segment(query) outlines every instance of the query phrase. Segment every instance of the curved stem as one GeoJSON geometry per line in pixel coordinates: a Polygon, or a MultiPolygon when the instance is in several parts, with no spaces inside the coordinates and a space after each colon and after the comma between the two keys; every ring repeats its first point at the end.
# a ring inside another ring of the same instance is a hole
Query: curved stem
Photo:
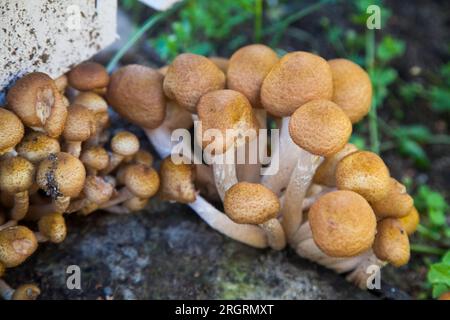
{"type": "Polygon", "coordinates": [[[11,220],[7,222],[2,225],[0,225],[0,231],[4,230],[10,227],[12,227],[17,225],[17,221],[15,220],[11,220]]]}
{"type": "Polygon", "coordinates": [[[110,158],[109,163],[107,168],[101,171],[102,176],[103,175],[107,175],[116,169],[124,159],[124,156],[116,153],[112,152],[110,158]]]}
{"type": "Polygon", "coordinates": [[[99,206],[99,209],[103,209],[117,205],[135,196],[130,192],[128,188],[124,187],[123,188],[119,190],[118,195],[114,198],[99,206]]]}
{"type": "Polygon", "coordinates": [[[72,155],[77,158],[80,156],[82,147],[82,142],[80,141],[67,141],[66,144],[66,152],[72,155]]]}
{"type": "Polygon", "coordinates": [[[278,219],[274,218],[273,218],[259,225],[265,232],[267,237],[269,246],[273,249],[276,250],[283,250],[286,245],[286,239],[284,231],[281,224],[278,219]]]}
{"type": "Polygon", "coordinates": [[[28,191],[23,191],[25,192],[20,192],[15,194],[14,197],[14,205],[11,211],[11,219],[18,221],[23,219],[25,216],[28,210],[29,206],[29,196],[28,191]]]}

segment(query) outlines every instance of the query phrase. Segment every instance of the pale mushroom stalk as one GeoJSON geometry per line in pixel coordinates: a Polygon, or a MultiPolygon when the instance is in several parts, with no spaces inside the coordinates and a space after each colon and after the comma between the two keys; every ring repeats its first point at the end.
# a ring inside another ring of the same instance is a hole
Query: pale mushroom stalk
{"type": "Polygon", "coordinates": [[[15,220],[11,220],[7,222],[2,225],[0,225],[0,231],[4,230],[10,227],[12,227],[17,225],[17,221],[15,220]]]}

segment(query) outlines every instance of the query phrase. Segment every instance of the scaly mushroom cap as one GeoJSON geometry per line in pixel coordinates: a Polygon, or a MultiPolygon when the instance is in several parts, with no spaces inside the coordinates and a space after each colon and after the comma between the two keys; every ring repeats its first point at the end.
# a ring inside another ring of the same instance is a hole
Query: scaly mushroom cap
{"type": "Polygon", "coordinates": [[[4,276],[5,275],[6,269],[4,265],[0,262],[0,278],[4,276]]]}
{"type": "Polygon", "coordinates": [[[162,87],[164,77],[156,70],[140,65],[129,65],[119,69],[111,76],[111,80],[107,92],[107,100],[114,110],[129,121],[143,128],[152,129],[160,126],[165,117],[165,99],[162,87]]]}
{"type": "Polygon", "coordinates": [[[407,215],[398,219],[404,229],[407,233],[408,235],[412,235],[415,232],[420,221],[420,216],[416,208],[413,206],[410,210],[407,215]]]}
{"type": "Polygon", "coordinates": [[[298,107],[303,105],[309,101],[317,99],[324,99],[331,100],[333,88],[331,70],[329,65],[326,60],[316,55],[306,52],[299,51],[286,54],[280,60],[271,70],[264,80],[261,89],[261,101],[265,109],[273,115],[281,117],[290,116],[298,107]]]}
{"type": "Polygon", "coordinates": [[[161,183],[160,193],[163,200],[176,201],[182,203],[190,203],[196,201],[195,185],[194,187],[195,171],[193,165],[184,163],[176,164],[172,161],[171,156],[169,156],[163,160],[160,167],[161,183]]]}
{"type": "Polygon", "coordinates": [[[43,133],[39,132],[31,132],[24,136],[24,139],[17,145],[16,150],[19,155],[33,163],[38,163],[48,157],[49,154],[54,153],[60,152],[60,145],[57,139],[50,137],[43,133]]]}
{"type": "Polygon", "coordinates": [[[96,121],[94,113],[90,110],[82,105],[78,105],[74,104],[68,108],[68,115],[63,133],[63,136],[66,141],[84,141],[90,138],[95,133],[96,129],[96,121]]]}
{"type": "Polygon", "coordinates": [[[336,186],[336,182],[335,175],[337,165],[341,159],[350,154],[357,151],[357,147],[352,144],[347,143],[341,150],[334,154],[324,159],[324,160],[321,164],[317,169],[315,173],[313,181],[314,183],[332,187],[336,186]]]}
{"type": "Polygon", "coordinates": [[[375,254],[380,260],[387,261],[397,267],[404,265],[409,261],[410,255],[410,247],[407,233],[403,228],[401,223],[396,218],[388,218],[379,222],[377,226],[377,232],[373,246],[373,250],[375,254]]]}
{"type": "Polygon", "coordinates": [[[73,104],[77,104],[82,105],[94,113],[97,125],[97,126],[104,127],[109,120],[108,111],[108,106],[106,102],[103,97],[93,92],[82,92],[74,98],[73,104]]]}
{"type": "Polygon", "coordinates": [[[34,253],[38,246],[37,240],[33,232],[26,227],[22,226],[13,226],[0,231],[0,263],[4,265],[6,268],[10,268],[18,266],[34,253]]]}
{"type": "Polygon", "coordinates": [[[26,191],[31,187],[34,181],[35,169],[32,163],[25,159],[21,157],[10,157],[12,158],[7,158],[0,162],[0,190],[13,194],[26,191]]]}
{"type": "Polygon", "coordinates": [[[185,53],[177,56],[168,69],[167,73],[164,78],[163,88],[167,97],[175,101],[181,106],[185,108],[192,113],[196,113],[196,106],[200,98],[205,94],[211,91],[223,89],[225,85],[225,75],[212,61],[205,57],[198,55],[189,53],[185,53]]]}
{"type": "Polygon", "coordinates": [[[100,171],[104,169],[108,166],[109,162],[109,156],[107,152],[103,147],[98,146],[94,146],[83,150],[83,151],[80,157],[80,160],[89,168],[100,171]]]}
{"type": "Polygon", "coordinates": [[[64,241],[66,237],[67,233],[67,229],[64,217],[61,213],[51,213],[47,214],[41,218],[38,223],[39,232],[43,235],[48,238],[50,242],[55,243],[60,243],[64,241]]]}
{"type": "Polygon", "coordinates": [[[344,147],[350,137],[352,130],[352,126],[350,121],[343,111],[333,102],[326,100],[313,100],[301,106],[293,113],[289,122],[289,132],[292,139],[298,146],[313,154],[328,157],[336,153],[344,147]]]}
{"type": "Polygon", "coordinates": [[[75,67],[68,73],[68,77],[69,85],[74,88],[81,91],[90,91],[95,89],[99,89],[103,88],[107,86],[109,82],[109,76],[105,67],[100,64],[93,62],[83,62],[75,67]]]}
{"type": "Polygon", "coordinates": [[[55,79],[54,80],[56,86],[59,92],[63,93],[67,87],[68,85],[68,79],[67,75],[64,74],[59,77],[55,79]]]}
{"type": "Polygon", "coordinates": [[[209,59],[210,60],[226,75],[228,70],[229,64],[229,59],[221,57],[214,56],[210,56],[209,59]]]}
{"type": "Polygon", "coordinates": [[[154,169],[144,165],[140,164],[133,164],[128,166],[124,173],[124,181],[127,188],[136,196],[142,198],[149,198],[156,194],[159,188],[160,184],[160,180],[158,174],[154,169]]]}
{"type": "Polygon", "coordinates": [[[9,91],[7,97],[7,103],[25,125],[37,131],[44,131],[50,136],[56,138],[62,133],[67,115],[67,108],[63,101],[62,96],[58,90],[54,82],[48,75],[39,72],[35,72],[26,75],[17,81],[13,87],[9,91]]]}
{"type": "Polygon", "coordinates": [[[97,176],[87,176],[85,182],[84,189],[83,187],[83,192],[86,198],[90,201],[98,205],[100,205],[104,203],[110,199],[113,193],[113,186],[101,177],[97,176]]]}
{"type": "Polygon", "coordinates": [[[134,212],[142,210],[146,207],[147,204],[149,199],[147,198],[132,197],[131,199],[126,200],[123,204],[123,206],[132,212],[134,212]]]}
{"type": "Polygon", "coordinates": [[[133,162],[136,163],[146,165],[150,167],[152,166],[154,160],[153,155],[149,152],[144,150],[140,150],[136,152],[133,157],[133,162]]]}
{"type": "Polygon", "coordinates": [[[121,131],[114,135],[114,136],[111,140],[110,145],[111,143],[111,149],[116,153],[123,156],[129,156],[133,155],[138,151],[140,146],[138,138],[130,132],[126,131],[121,131]]]}
{"type": "Polygon", "coordinates": [[[13,113],[1,107],[0,108],[0,155],[1,155],[13,149],[22,139],[24,135],[24,127],[22,123],[18,117],[13,113]]]}
{"type": "Polygon", "coordinates": [[[388,218],[386,217],[398,218],[406,216],[411,210],[413,206],[413,199],[406,191],[406,187],[393,178],[391,178],[389,183],[387,195],[383,198],[377,201],[371,203],[372,207],[378,218],[388,218]]]}
{"type": "Polygon", "coordinates": [[[252,108],[248,100],[243,94],[233,90],[217,90],[208,93],[201,97],[197,107],[198,115],[202,125],[202,135],[205,139],[201,143],[205,149],[211,142],[215,147],[216,153],[224,152],[228,149],[244,143],[244,139],[238,139],[239,136],[242,137],[248,136],[250,140],[256,137],[258,126],[257,121],[253,113],[252,108]],[[215,129],[220,131],[222,135],[222,139],[219,137],[212,142],[205,137],[205,132],[211,129],[215,129]],[[226,130],[230,130],[228,134],[226,130]]]}
{"type": "Polygon", "coordinates": [[[73,198],[77,197],[83,188],[86,176],[85,168],[79,159],[65,152],[61,152],[49,155],[47,158],[40,163],[37,171],[36,180],[39,187],[45,191],[50,196],[54,199],[63,196],[73,198]]]}
{"type": "Polygon", "coordinates": [[[167,73],[167,71],[169,67],[169,65],[165,65],[165,66],[159,68],[158,71],[161,75],[165,76],[167,73]]]}
{"type": "Polygon", "coordinates": [[[352,257],[364,252],[372,246],[374,240],[376,229],[376,218],[374,213],[368,202],[361,196],[354,192],[350,191],[335,191],[326,194],[319,198],[312,206],[308,215],[314,241],[321,250],[326,254],[333,257],[352,257]]]}
{"type": "Polygon", "coordinates": [[[333,83],[333,96],[332,100],[341,107],[353,123],[360,121],[369,111],[370,109],[372,97],[372,87],[370,79],[366,71],[352,61],[344,59],[335,59],[327,61],[331,68],[333,83]]]}
{"type": "Polygon", "coordinates": [[[224,210],[228,217],[237,223],[244,224],[261,224],[269,220],[277,217],[280,209],[280,203],[278,197],[269,189],[261,184],[243,182],[239,182],[231,187],[226,193],[224,200],[224,210]]]}
{"type": "Polygon", "coordinates": [[[390,177],[389,171],[382,159],[374,153],[367,151],[358,151],[345,156],[338,164],[336,170],[336,182],[338,189],[345,190],[350,190],[358,193],[371,202],[377,201],[385,197],[389,191],[390,177]]]}
{"type": "Polygon", "coordinates": [[[243,47],[238,50],[231,56],[227,73],[227,88],[240,92],[246,96],[254,108],[262,108],[260,97],[261,87],[264,80],[267,75],[272,68],[279,60],[277,54],[270,48],[264,45],[258,44],[254,44],[243,47]]]}
{"type": "Polygon", "coordinates": [[[11,298],[13,300],[21,300],[23,301],[36,300],[38,296],[39,296],[41,292],[38,286],[34,284],[23,284],[16,288],[11,298]]]}
{"type": "Polygon", "coordinates": [[[169,119],[169,121],[165,122],[164,125],[170,131],[172,131],[180,128],[189,129],[193,126],[192,114],[188,111],[180,106],[174,101],[170,100],[167,100],[166,106],[166,119],[169,119]]]}

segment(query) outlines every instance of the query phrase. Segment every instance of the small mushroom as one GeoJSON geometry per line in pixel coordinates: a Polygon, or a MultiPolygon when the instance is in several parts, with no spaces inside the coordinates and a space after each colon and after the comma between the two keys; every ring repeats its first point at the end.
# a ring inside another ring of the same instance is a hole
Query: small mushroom
{"type": "Polygon", "coordinates": [[[211,91],[223,89],[225,86],[225,75],[212,61],[205,57],[198,55],[189,53],[185,53],[177,56],[170,65],[164,78],[163,87],[165,93],[168,98],[174,100],[181,106],[185,108],[192,113],[196,113],[196,106],[202,96],[211,91]]]}
{"type": "Polygon", "coordinates": [[[34,233],[26,227],[22,226],[13,226],[2,230],[0,230],[0,263],[6,268],[12,268],[21,264],[37,250],[38,243],[34,233]]]}
{"type": "Polygon", "coordinates": [[[7,193],[14,195],[14,205],[10,213],[10,218],[17,221],[24,218],[29,208],[29,190],[33,184],[35,175],[35,168],[33,164],[27,160],[21,157],[13,157],[11,158],[7,158],[0,162],[0,190],[7,193]]]}
{"type": "Polygon", "coordinates": [[[383,198],[377,201],[372,202],[371,205],[378,218],[381,219],[389,217],[396,218],[400,218],[406,216],[411,210],[414,204],[413,199],[406,191],[406,187],[393,178],[390,178],[387,195],[383,198]]]}
{"type": "Polygon", "coordinates": [[[21,121],[15,114],[10,111],[0,107],[0,156],[13,150],[16,146],[22,139],[24,135],[24,127],[21,121]]]}
{"type": "Polygon", "coordinates": [[[332,100],[341,107],[353,123],[359,122],[370,110],[372,98],[372,85],[368,74],[359,66],[350,60],[344,59],[334,59],[328,61],[331,68],[333,83],[333,95],[332,100]]]}
{"type": "Polygon", "coordinates": [[[57,244],[62,242],[65,240],[67,233],[67,229],[66,225],[65,220],[62,213],[51,213],[45,215],[39,219],[38,223],[39,233],[37,237],[40,242],[44,242],[43,240],[53,243],[57,244]]]}
{"type": "Polygon", "coordinates": [[[368,200],[370,202],[376,202],[386,197],[389,191],[390,179],[389,171],[382,159],[379,156],[372,152],[366,151],[358,151],[345,156],[338,164],[336,170],[336,182],[338,189],[345,190],[350,190],[358,193],[368,200]]]}
{"type": "Polygon", "coordinates": [[[109,164],[109,156],[107,151],[102,147],[98,146],[94,146],[86,149],[82,151],[80,158],[86,168],[88,175],[97,175],[98,172],[107,168],[109,164]]]}
{"type": "Polygon", "coordinates": [[[46,74],[38,72],[34,72],[24,76],[16,82],[14,86],[10,89],[7,95],[7,104],[22,121],[27,126],[36,131],[44,132],[51,137],[56,138],[62,133],[67,115],[67,108],[60,93],[57,88],[54,81],[46,74]]]}
{"type": "Polygon", "coordinates": [[[55,84],[59,92],[63,94],[68,85],[68,78],[66,74],[64,74],[58,77],[59,78],[54,79],[55,84]]]}
{"type": "Polygon", "coordinates": [[[68,115],[63,133],[63,136],[66,142],[66,146],[67,152],[75,157],[79,157],[81,152],[81,146],[83,142],[87,140],[95,134],[96,126],[95,117],[94,113],[84,106],[74,104],[76,105],[71,105],[68,109],[68,115]]]}
{"type": "Polygon", "coordinates": [[[41,292],[38,286],[34,284],[25,284],[21,285],[15,289],[9,286],[4,280],[0,279],[0,296],[5,300],[36,300],[38,296],[39,296],[41,292]]]}
{"type": "Polygon", "coordinates": [[[106,175],[115,170],[125,158],[125,157],[132,156],[139,150],[140,144],[138,138],[133,133],[126,131],[121,131],[116,133],[111,140],[110,144],[112,152],[108,165],[106,169],[102,171],[102,175],[106,175]]]}
{"type": "Polygon", "coordinates": [[[100,64],[93,62],[83,62],[72,69],[68,74],[68,81],[70,86],[80,91],[93,91],[99,93],[103,92],[108,85],[109,81],[109,76],[104,66],[100,64]]]}
{"type": "Polygon", "coordinates": [[[57,139],[50,137],[43,133],[39,132],[29,132],[24,138],[17,146],[17,151],[18,155],[26,159],[34,164],[37,164],[48,157],[51,154],[60,152],[60,145],[57,139]]]}
{"type": "Polygon", "coordinates": [[[195,176],[194,165],[182,163],[176,165],[169,156],[162,161],[160,169],[161,180],[160,195],[163,200],[174,201],[182,203],[187,203],[194,202],[196,198],[196,193],[194,183],[195,176]]]}
{"type": "Polygon", "coordinates": [[[235,222],[241,224],[259,225],[265,232],[268,238],[268,242],[271,247],[276,250],[280,250],[284,248],[286,244],[285,236],[282,228],[277,218],[280,208],[280,203],[278,197],[269,189],[260,184],[244,182],[240,182],[235,184],[226,191],[224,202],[224,212],[235,222]]]}
{"type": "Polygon", "coordinates": [[[420,217],[419,213],[415,207],[413,206],[407,215],[398,219],[401,224],[403,228],[407,233],[408,235],[412,235],[416,230],[418,226],[420,221],[420,217]]]}
{"type": "Polygon", "coordinates": [[[362,253],[371,248],[374,241],[376,229],[376,218],[374,213],[368,202],[360,195],[351,191],[335,191],[324,195],[313,204],[308,215],[314,241],[321,250],[329,256],[334,257],[351,257],[362,253]]]}
{"type": "Polygon", "coordinates": [[[410,256],[410,247],[407,233],[403,228],[401,223],[396,218],[386,218],[379,222],[377,226],[377,232],[373,246],[373,250],[377,257],[383,261],[387,261],[396,267],[399,267],[406,264],[409,260],[410,256]]]}
{"type": "Polygon", "coordinates": [[[153,155],[149,152],[141,149],[133,155],[132,162],[135,163],[142,164],[150,167],[153,165],[154,159],[153,155]]]}

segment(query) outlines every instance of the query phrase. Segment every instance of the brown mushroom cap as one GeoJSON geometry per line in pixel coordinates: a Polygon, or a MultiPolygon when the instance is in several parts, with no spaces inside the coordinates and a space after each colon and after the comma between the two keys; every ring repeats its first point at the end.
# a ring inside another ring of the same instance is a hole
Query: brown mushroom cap
{"type": "Polygon", "coordinates": [[[10,268],[18,266],[34,253],[38,246],[37,240],[33,232],[26,227],[22,226],[13,226],[0,231],[0,263],[4,265],[6,268],[10,268]]]}
{"type": "Polygon", "coordinates": [[[397,267],[404,265],[409,261],[410,255],[410,250],[409,241],[407,233],[403,228],[401,224],[397,219],[392,218],[388,218],[379,222],[377,226],[377,232],[373,246],[373,250],[375,254],[380,260],[387,261],[397,267]]]}
{"type": "Polygon", "coordinates": [[[372,97],[372,86],[368,73],[360,67],[360,66],[349,60],[343,59],[335,59],[327,61],[330,65],[333,79],[333,96],[332,100],[341,107],[353,123],[360,121],[370,110],[372,97]]]}
{"type": "Polygon", "coordinates": [[[123,204],[123,206],[132,212],[134,212],[142,210],[145,208],[149,200],[148,198],[131,197],[133,198],[126,200],[123,204]]]}
{"type": "Polygon", "coordinates": [[[109,119],[108,112],[108,106],[106,102],[103,97],[93,92],[82,92],[74,98],[73,104],[78,104],[82,105],[94,113],[96,121],[98,127],[104,127],[107,123],[109,119]]]}
{"type": "Polygon", "coordinates": [[[350,154],[357,151],[357,147],[352,144],[347,143],[341,150],[334,154],[329,157],[325,158],[321,165],[317,169],[314,176],[313,182],[317,184],[325,185],[331,187],[336,186],[336,182],[335,175],[337,165],[341,159],[350,154]]]}
{"type": "Polygon", "coordinates": [[[258,44],[254,44],[243,47],[238,50],[231,56],[227,73],[227,88],[243,93],[248,99],[253,107],[258,108],[262,108],[260,97],[261,88],[263,81],[271,69],[279,61],[277,54],[270,48],[264,45],[258,44]]]}
{"type": "Polygon", "coordinates": [[[133,123],[143,128],[152,129],[160,126],[165,117],[165,99],[162,87],[164,77],[156,70],[144,66],[136,65],[129,65],[119,69],[111,76],[111,80],[107,92],[107,99],[112,108],[123,117],[133,123]]]}
{"type": "Polygon", "coordinates": [[[80,160],[89,168],[100,171],[104,169],[108,166],[109,162],[109,156],[107,152],[103,147],[98,146],[95,146],[84,149],[80,157],[80,160]]]}
{"type": "Polygon", "coordinates": [[[140,150],[136,152],[133,157],[133,162],[136,163],[146,165],[150,167],[151,166],[152,166],[154,160],[153,155],[149,152],[144,150],[140,150]]]}
{"type": "MultiPolygon", "coordinates": [[[[257,121],[253,113],[252,108],[248,100],[243,94],[233,90],[217,90],[208,93],[201,97],[197,107],[198,114],[199,118],[202,122],[202,138],[206,130],[216,129],[221,131],[223,140],[217,139],[213,141],[217,152],[223,152],[243,141],[238,141],[230,134],[227,135],[227,130],[234,130],[235,135],[241,134],[243,136],[248,135],[251,139],[256,135],[256,131],[258,127],[257,121]]],[[[212,142],[205,139],[201,142],[204,148],[212,142]]]]}
{"type": "Polygon", "coordinates": [[[24,135],[24,127],[22,123],[18,117],[13,113],[1,107],[0,108],[0,155],[13,149],[22,139],[24,135]]]}
{"type": "Polygon", "coordinates": [[[41,292],[38,286],[34,284],[23,284],[16,288],[11,298],[13,300],[19,300],[25,301],[32,300],[36,300],[38,296],[39,296],[41,292]]]}
{"type": "Polygon", "coordinates": [[[302,148],[313,154],[328,157],[336,153],[344,147],[350,137],[352,130],[352,126],[350,121],[343,111],[333,102],[326,100],[312,100],[301,106],[293,113],[289,122],[289,132],[293,141],[302,148]]]}
{"type": "Polygon", "coordinates": [[[63,136],[66,141],[84,141],[90,138],[95,133],[96,127],[96,121],[94,113],[83,105],[76,105],[71,105],[68,109],[68,115],[63,133],[63,136]]]}
{"type": "Polygon", "coordinates": [[[59,92],[60,91],[62,93],[64,92],[68,85],[68,79],[67,75],[64,74],[59,77],[55,79],[54,80],[56,86],[59,92]]]}
{"type": "Polygon", "coordinates": [[[83,192],[87,199],[92,202],[98,205],[102,204],[109,200],[113,193],[113,186],[101,177],[97,176],[87,176],[85,182],[84,189],[83,187],[83,192]]]}
{"type": "Polygon", "coordinates": [[[371,203],[372,207],[378,218],[385,218],[389,217],[398,218],[406,216],[411,210],[413,206],[413,199],[406,191],[406,187],[393,178],[391,178],[389,183],[387,195],[383,198],[377,201],[371,203]]]}
{"type": "Polygon", "coordinates": [[[140,144],[138,138],[133,133],[126,131],[121,131],[116,133],[112,139],[110,143],[111,145],[111,149],[116,153],[123,156],[130,156],[136,153],[139,149],[140,144]]]}
{"type": "Polygon", "coordinates": [[[12,110],[15,112],[25,125],[39,131],[45,131],[50,137],[57,137],[62,133],[67,115],[67,108],[63,101],[62,96],[58,90],[54,82],[48,75],[39,72],[35,72],[26,75],[17,81],[13,87],[9,91],[7,95],[7,101],[12,110]]]}
{"type": "Polygon", "coordinates": [[[420,221],[420,216],[416,208],[413,206],[410,210],[407,215],[398,219],[404,229],[407,233],[408,235],[412,235],[415,232],[420,221]]]}
{"type": "Polygon", "coordinates": [[[333,88],[331,70],[329,65],[326,60],[316,55],[306,52],[299,51],[286,54],[277,64],[275,64],[264,80],[261,89],[261,101],[265,109],[273,115],[281,117],[290,116],[299,106],[303,105],[309,101],[317,99],[324,99],[331,100],[333,88]]]}
{"type": "Polygon", "coordinates": [[[376,228],[376,218],[374,213],[368,202],[361,196],[354,192],[350,191],[335,191],[326,194],[319,198],[312,206],[308,215],[314,241],[321,250],[326,254],[333,257],[348,257],[355,256],[369,249],[372,245],[374,240],[376,228]]]}
{"type": "Polygon", "coordinates": [[[43,235],[48,238],[50,242],[55,243],[60,243],[64,241],[66,237],[67,233],[67,229],[64,217],[61,213],[51,213],[47,214],[40,219],[38,223],[39,232],[43,235]]]}
{"type": "Polygon", "coordinates": [[[243,182],[239,182],[226,191],[224,202],[224,210],[228,217],[237,223],[244,224],[261,224],[269,220],[277,217],[280,209],[280,203],[278,197],[269,189],[261,184],[243,182]]]}
{"type": "Polygon", "coordinates": [[[19,155],[33,163],[38,163],[46,158],[49,154],[54,153],[60,152],[60,145],[57,139],[50,137],[43,133],[37,132],[31,132],[24,136],[24,139],[17,145],[16,150],[19,155]]]}
{"type": "Polygon", "coordinates": [[[65,152],[58,152],[60,153],[52,154],[40,163],[37,171],[36,180],[40,188],[44,190],[50,196],[54,199],[63,196],[73,198],[78,196],[83,188],[86,176],[85,168],[79,159],[65,152]]]}
{"type": "Polygon", "coordinates": [[[175,164],[172,160],[170,155],[162,161],[160,169],[161,181],[160,193],[162,199],[184,203],[190,203],[196,201],[196,195],[194,183],[195,175],[195,170],[192,164],[183,164],[185,163],[175,164]]]}
{"type": "Polygon", "coordinates": [[[75,67],[68,73],[68,77],[69,85],[74,88],[81,91],[88,91],[103,88],[107,86],[109,82],[109,76],[104,66],[100,64],[93,62],[83,62],[75,67]]]}
{"type": "Polygon", "coordinates": [[[223,89],[225,85],[225,75],[212,61],[205,57],[199,55],[188,53],[184,53],[176,57],[169,67],[167,73],[164,78],[163,88],[167,97],[175,101],[181,106],[185,108],[192,113],[196,113],[196,106],[200,98],[205,94],[211,91],[223,89]]]}
{"type": "Polygon", "coordinates": [[[31,187],[34,181],[35,169],[32,163],[25,159],[21,157],[11,157],[4,160],[0,162],[0,190],[13,194],[26,191],[31,187]]]}
{"type": "Polygon", "coordinates": [[[338,164],[336,170],[336,182],[338,189],[345,190],[350,190],[358,193],[371,202],[380,200],[386,196],[389,190],[390,176],[389,171],[382,159],[379,156],[372,152],[366,151],[358,151],[345,156],[338,164]]]}
{"type": "Polygon", "coordinates": [[[160,184],[160,180],[158,174],[154,169],[144,165],[140,164],[133,164],[128,166],[124,173],[124,181],[127,188],[136,196],[142,198],[149,198],[156,194],[159,188],[160,184]]]}
{"type": "Polygon", "coordinates": [[[229,59],[221,57],[213,56],[208,57],[226,76],[228,70],[229,64],[229,59]]]}
{"type": "Polygon", "coordinates": [[[159,72],[164,76],[167,74],[167,71],[169,67],[169,65],[165,65],[165,66],[159,68],[158,71],[159,72]]]}
{"type": "Polygon", "coordinates": [[[0,278],[4,276],[5,275],[6,269],[4,265],[0,262],[0,278]]]}

